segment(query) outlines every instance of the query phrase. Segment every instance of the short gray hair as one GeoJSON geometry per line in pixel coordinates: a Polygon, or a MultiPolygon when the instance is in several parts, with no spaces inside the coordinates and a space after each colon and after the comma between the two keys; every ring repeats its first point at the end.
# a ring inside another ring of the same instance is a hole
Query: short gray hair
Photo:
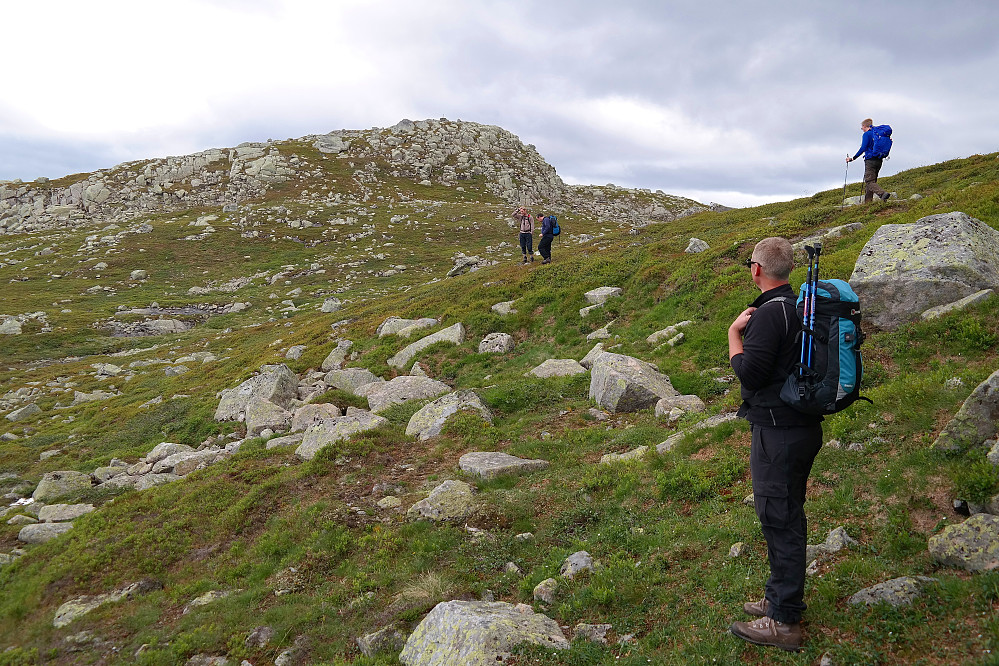
{"type": "Polygon", "coordinates": [[[760,241],[754,248],[753,255],[764,273],[772,279],[787,280],[793,267],[793,249],[791,244],[787,239],[780,237],[769,237],[760,241]]]}

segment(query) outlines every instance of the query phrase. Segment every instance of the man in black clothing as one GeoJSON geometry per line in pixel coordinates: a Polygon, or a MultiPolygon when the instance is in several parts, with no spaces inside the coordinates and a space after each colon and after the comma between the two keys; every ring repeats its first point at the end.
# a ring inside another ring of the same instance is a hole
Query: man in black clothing
{"type": "Polygon", "coordinates": [[[757,244],[747,264],[754,283],[763,293],[733,321],[728,332],[730,363],[741,383],[742,404],[738,415],[751,422],[752,438],[750,462],[756,511],[767,543],[771,574],[766,584],[764,600],[744,604],[745,612],[761,618],[752,622],[734,622],[729,630],[735,635],[752,643],[776,646],[786,650],[798,650],[801,645],[800,618],[805,609],[804,596],[807,523],[804,511],[807,478],[822,442],[821,416],[806,415],[784,404],[779,397],[780,388],[800,359],[800,344],[797,338],[800,325],[795,306],[795,295],[788,281],[793,264],[793,248],[785,238],[766,238],[757,244]]]}

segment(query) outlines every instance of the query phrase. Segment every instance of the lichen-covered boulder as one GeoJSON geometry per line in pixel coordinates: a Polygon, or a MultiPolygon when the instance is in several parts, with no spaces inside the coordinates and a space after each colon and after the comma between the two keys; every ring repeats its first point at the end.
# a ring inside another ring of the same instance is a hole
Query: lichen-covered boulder
{"type": "Polygon", "coordinates": [[[409,345],[392,357],[387,360],[388,365],[398,368],[402,368],[408,365],[419,352],[438,342],[447,342],[457,345],[462,344],[465,340],[465,328],[460,322],[422,338],[409,345]]]}
{"type": "Polygon", "coordinates": [[[591,571],[595,568],[595,563],[591,555],[586,551],[579,551],[570,555],[564,561],[560,570],[560,576],[571,580],[577,575],[585,571],[591,571]]]}
{"type": "Polygon", "coordinates": [[[320,449],[341,440],[349,439],[353,435],[367,431],[388,423],[384,418],[373,414],[365,410],[349,407],[345,416],[323,421],[311,427],[306,431],[302,442],[297,448],[295,453],[300,458],[306,460],[312,460],[320,449]]]}
{"type": "Polygon", "coordinates": [[[431,491],[428,497],[412,505],[407,513],[407,517],[411,520],[429,520],[435,522],[462,521],[466,519],[474,512],[474,488],[468,484],[460,481],[449,480],[442,483],[431,491]]]}
{"type": "Polygon", "coordinates": [[[93,485],[90,475],[75,471],[55,471],[45,473],[32,495],[33,499],[38,502],[48,503],[54,499],[77,496],[89,490],[93,485]]]}
{"type": "Polygon", "coordinates": [[[525,376],[532,375],[539,378],[545,378],[571,376],[587,372],[586,368],[573,359],[547,359],[539,365],[525,373],[525,376]]]}
{"type": "Polygon", "coordinates": [[[275,431],[284,431],[288,429],[292,420],[292,413],[285,409],[267,400],[257,397],[253,397],[246,403],[245,412],[245,421],[248,437],[254,437],[260,434],[263,430],[268,429],[275,431]]]}
{"type": "Polygon", "coordinates": [[[911,604],[914,599],[921,595],[923,588],[930,584],[938,582],[937,579],[923,576],[905,576],[886,581],[861,590],[850,597],[849,601],[850,605],[872,605],[883,602],[895,607],[911,604]]]}
{"type": "Polygon", "coordinates": [[[321,364],[321,369],[327,372],[341,367],[347,358],[354,343],[349,340],[338,340],[336,345],[330,352],[321,364]]]}
{"type": "Polygon", "coordinates": [[[387,382],[377,384],[375,390],[367,394],[368,403],[372,412],[378,413],[394,405],[416,400],[433,398],[451,391],[451,387],[437,380],[426,377],[407,375],[400,375],[387,382]]]}
{"type": "Polygon", "coordinates": [[[366,368],[347,368],[340,370],[331,370],[324,378],[325,383],[335,388],[356,394],[357,389],[368,384],[385,382],[384,379],[376,375],[366,368]]]}
{"type": "Polygon", "coordinates": [[[413,631],[399,657],[400,661],[407,666],[494,666],[507,660],[511,656],[511,650],[519,644],[527,643],[559,649],[568,649],[570,644],[555,621],[523,604],[516,605],[500,602],[466,601],[450,601],[438,604],[413,631]]]}
{"type": "Polygon", "coordinates": [[[422,440],[427,440],[440,434],[448,418],[460,411],[474,411],[480,414],[485,421],[492,422],[492,414],[473,390],[464,389],[440,397],[424,406],[411,417],[406,429],[407,436],[415,436],[422,440]]]}
{"type": "Polygon", "coordinates": [[[491,479],[506,474],[518,474],[547,468],[550,463],[545,460],[524,459],[501,452],[469,452],[460,457],[458,465],[461,470],[484,479],[491,479]]]}
{"type": "Polygon", "coordinates": [[[633,357],[604,351],[592,363],[589,397],[597,402],[599,406],[611,412],[632,412],[655,405],[662,398],[680,395],[672,386],[668,377],[660,373],[655,366],[633,357]]]}
{"type": "Polygon", "coordinates": [[[891,330],[904,323],[917,319],[925,310],[957,301],[976,292],[999,285],[999,232],[984,223],[961,212],[952,212],[925,217],[912,224],[886,224],[878,229],[861,252],[849,281],[864,305],[864,318],[881,328],[891,330]]]}
{"type": "Polygon", "coordinates": [[[358,647],[362,654],[369,658],[381,653],[397,653],[404,647],[407,637],[395,624],[380,629],[355,639],[358,647]]]}
{"type": "Polygon", "coordinates": [[[291,401],[297,398],[298,378],[285,364],[262,366],[258,375],[246,380],[233,389],[222,391],[221,399],[214,417],[216,421],[232,421],[241,420],[245,415],[247,405],[252,398],[260,398],[286,409],[291,405],[291,401]]]}
{"type": "Polygon", "coordinates": [[[937,534],[930,537],[928,544],[929,552],[933,559],[942,564],[962,568],[973,572],[990,571],[999,568],[999,516],[983,513],[973,515],[962,523],[949,526],[937,534]]]}
{"type": "Polygon", "coordinates": [[[934,448],[951,451],[961,451],[981,446],[987,440],[994,437],[999,429],[999,369],[979,385],[965,401],[957,413],[944,428],[934,443],[934,448]]]}
{"type": "Polygon", "coordinates": [[[581,366],[588,370],[592,368],[593,361],[602,353],[606,350],[603,342],[597,342],[594,346],[579,362],[581,366]]]}
{"type": "Polygon", "coordinates": [[[327,403],[317,403],[304,405],[295,410],[290,428],[294,432],[302,432],[314,425],[323,421],[342,416],[343,414],[339,407],[335,405],[327,403]]]}

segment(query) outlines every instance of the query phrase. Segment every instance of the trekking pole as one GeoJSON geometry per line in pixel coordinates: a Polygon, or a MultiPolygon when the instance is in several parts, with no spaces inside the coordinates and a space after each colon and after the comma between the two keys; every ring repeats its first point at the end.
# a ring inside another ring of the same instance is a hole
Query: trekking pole
{"type": "MultiPolygon", "coordinates": [[[[806,281],[804,286],[803,303],[804,308],[803,313],[803,326],[807,324],[810,312],[809,306],[810,302],[809,293],[810,295],[812,276],[812,266],[814,249],[811,245],[806,245],[805,250],[808,256],[808,265],[806,281]]],[[[803,366],[806,360],[806,348],[810,349],[809,333],[803,331],[802,335],[799,364],[799,377],[804,375],[803,366]]]]}
{"type": "MultiPolygon", "coordinates": [[[[813,286],[811,292],[811,300],[809,329],[814,331],[815,320],[816,316],[816,303],[817,287],[819,279],[819,259],[821,251],[821,244],[817,243],[814,248],[815,254],[815,259],[813,277],[813,286]]],[[[810,369],[812,366],[812,352],[811,335],[810,340],[807,365],[810,369]]]]}
{"type": "MultiPolygon", "coordinates": [[[[846,163],[846,169],[844,179],[843,198],[843,202],[845,205],[846,193],[847,183],[849,164],[848,160],[846,163]]],[[[849,161],[849,154],[847,157],[849,161]]]]}

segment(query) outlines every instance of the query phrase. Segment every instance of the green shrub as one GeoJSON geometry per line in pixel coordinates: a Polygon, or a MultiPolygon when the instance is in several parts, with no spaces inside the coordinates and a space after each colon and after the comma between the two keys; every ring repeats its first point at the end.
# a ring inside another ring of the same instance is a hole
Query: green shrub
{"type": "Polygon", "coordinates": [[[953,474],[954,488],[958,498],[977,503],[986,503],[999,493],[999,470],[985,457],[985,451],[980,449],[971,452],[958,462],[953,474]]]}

